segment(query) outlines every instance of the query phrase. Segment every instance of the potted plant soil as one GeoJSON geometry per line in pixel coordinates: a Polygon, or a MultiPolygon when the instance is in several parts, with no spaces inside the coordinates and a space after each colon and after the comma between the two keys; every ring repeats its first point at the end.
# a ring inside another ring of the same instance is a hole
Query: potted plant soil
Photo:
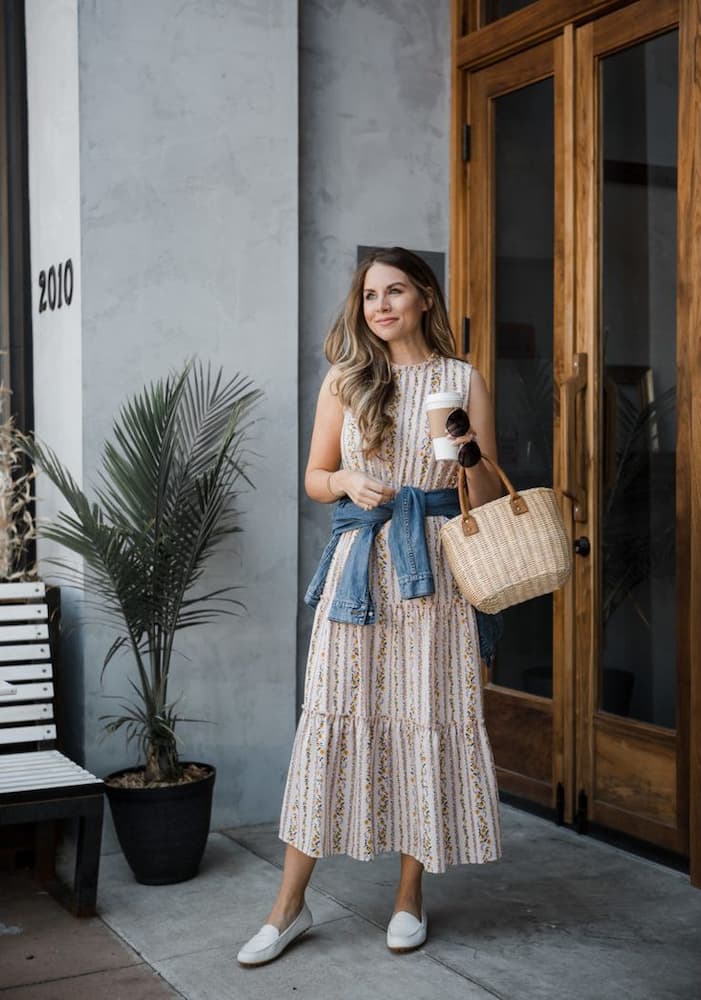
{"type": "Polygon", "coordinates": [[[142,763],[107,776],[106,788],[120,844],[138,882],[163,884],[186,880],[196,875],[208,836],[215,771],[213,765],[179,759],[176,726],[184,720],[177,709],[182,693],[171,691],[171,666],[179,633],[210,623],[219,614],[233,613],[242,605],[231,597],[234,586],[208,592],[203,579],[208,558],[226,538],[241,530],[235,505],[242,484],[251,484],[246,472],[245,445],[251,409],[262,393],[240,374],[226,382],[222,374],[189,362],[181,372],[153,382],[124,404],[114,423],[112,438],[104,446],[97,486],[89,499],[51,449],[25,437],[22,441],[38,472],[47,476],[63,496],[67,507],[52,523],[39,527],[40,534],[82,557],[83,573],[71,572],[71,563],[54,560],[86,594],[86,601],[116,632],[101,666],[125,669],[132,695],[120,700],[119,713],[102,717],[108,733],[124,731],[128,742],[138,746],[142,763]]]}

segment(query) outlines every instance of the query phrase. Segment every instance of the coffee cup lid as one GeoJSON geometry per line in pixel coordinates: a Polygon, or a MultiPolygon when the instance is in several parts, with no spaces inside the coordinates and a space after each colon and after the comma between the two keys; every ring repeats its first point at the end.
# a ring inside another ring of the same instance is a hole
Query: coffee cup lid
{"type": "Polygon", "coordinates": [[[450,390],[452,391],[444,391],[428,394],[426,398],[426,409],[435,409],[449,407],[458,407],[462,404],[463,398],[461,392],[450,390]]]}

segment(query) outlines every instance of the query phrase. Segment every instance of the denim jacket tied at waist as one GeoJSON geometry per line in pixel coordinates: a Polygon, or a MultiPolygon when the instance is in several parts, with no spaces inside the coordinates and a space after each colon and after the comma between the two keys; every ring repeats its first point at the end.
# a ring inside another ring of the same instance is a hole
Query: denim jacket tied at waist
{"type": "MultiPolygon", "coordinates": [[[[403,486],[393,500],[366,511],[345,497],[335,503],[331,535],[304,598],[306,604],[315,608],[321,597],[331,561],[342,534],[350,530],[360,529],[352,544],[328,613],[329,620],[343,623],[365,625],[375,623],[375,611],[369,584],[369,569],[370,555],[375,538],[383,524],[390,520],[388,544],[402,599],[408,599],[431,595],[435,592],[424,528],[424,518],[428,516],[454,517],[460,513],[457,489],[441,489],[424,491],[417,487],[403,486]]],[[[502,629],[501,615],[487,615],[476,610],[481,655],[488,662],[492,660],[502,629]]]]}

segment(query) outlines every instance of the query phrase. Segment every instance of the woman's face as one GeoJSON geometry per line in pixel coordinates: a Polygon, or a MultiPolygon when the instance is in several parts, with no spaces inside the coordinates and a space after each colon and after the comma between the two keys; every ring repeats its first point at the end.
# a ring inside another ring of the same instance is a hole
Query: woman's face
{"type": "Polygon", "coordinates": [[[378,262],[371,265],[366,274],[363,289],[363,305],[365,321],[374,334],[386,343],[401,341],[411,341],[421,334],[422,317],[427,308],[427,303],[423,295],[411,281],[404,271],[390,265],[378,262]]]}

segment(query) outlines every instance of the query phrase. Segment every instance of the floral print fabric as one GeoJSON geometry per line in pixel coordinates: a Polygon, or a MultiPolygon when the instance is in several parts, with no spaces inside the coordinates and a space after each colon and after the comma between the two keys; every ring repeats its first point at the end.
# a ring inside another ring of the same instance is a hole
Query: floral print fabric
{"type": "MultiPolygon", "coordinates": [[[[378,533],[370,565],[370,581],[377,617],[375,625],[352,625],[328,621],[328,608],[356,531],[348,531],[339,541],[316,612],[309,647],[303,707],[294,743],[281,812],[280,837],[314,858],[342,852],[364,861],[383,851],[401,851],[420,860],[428,872],[442,872],[450,864],[491,862],[500,856],[500,830],[494,762],[483,718],[476,625],[473,609],[456,588],[440,547],[440,529],[446,518],[426,518],[426,535],[436,589],[431,596],[402,601],[387,547],[388,523],[378,533]]],[[[435,356],[419,365],[392,366],[397,388],[393,406],[393,425],[380,456],[364,457],[357,423],[347,411],[342,432],[342,460],[345,468],[360,469],[397,487],[410,484],[425,490],[456,486],[456,465],[434,460],[424,405],[427,393],[457,388],[468,403],[471,367],[463,361],[435,356]]]]}

